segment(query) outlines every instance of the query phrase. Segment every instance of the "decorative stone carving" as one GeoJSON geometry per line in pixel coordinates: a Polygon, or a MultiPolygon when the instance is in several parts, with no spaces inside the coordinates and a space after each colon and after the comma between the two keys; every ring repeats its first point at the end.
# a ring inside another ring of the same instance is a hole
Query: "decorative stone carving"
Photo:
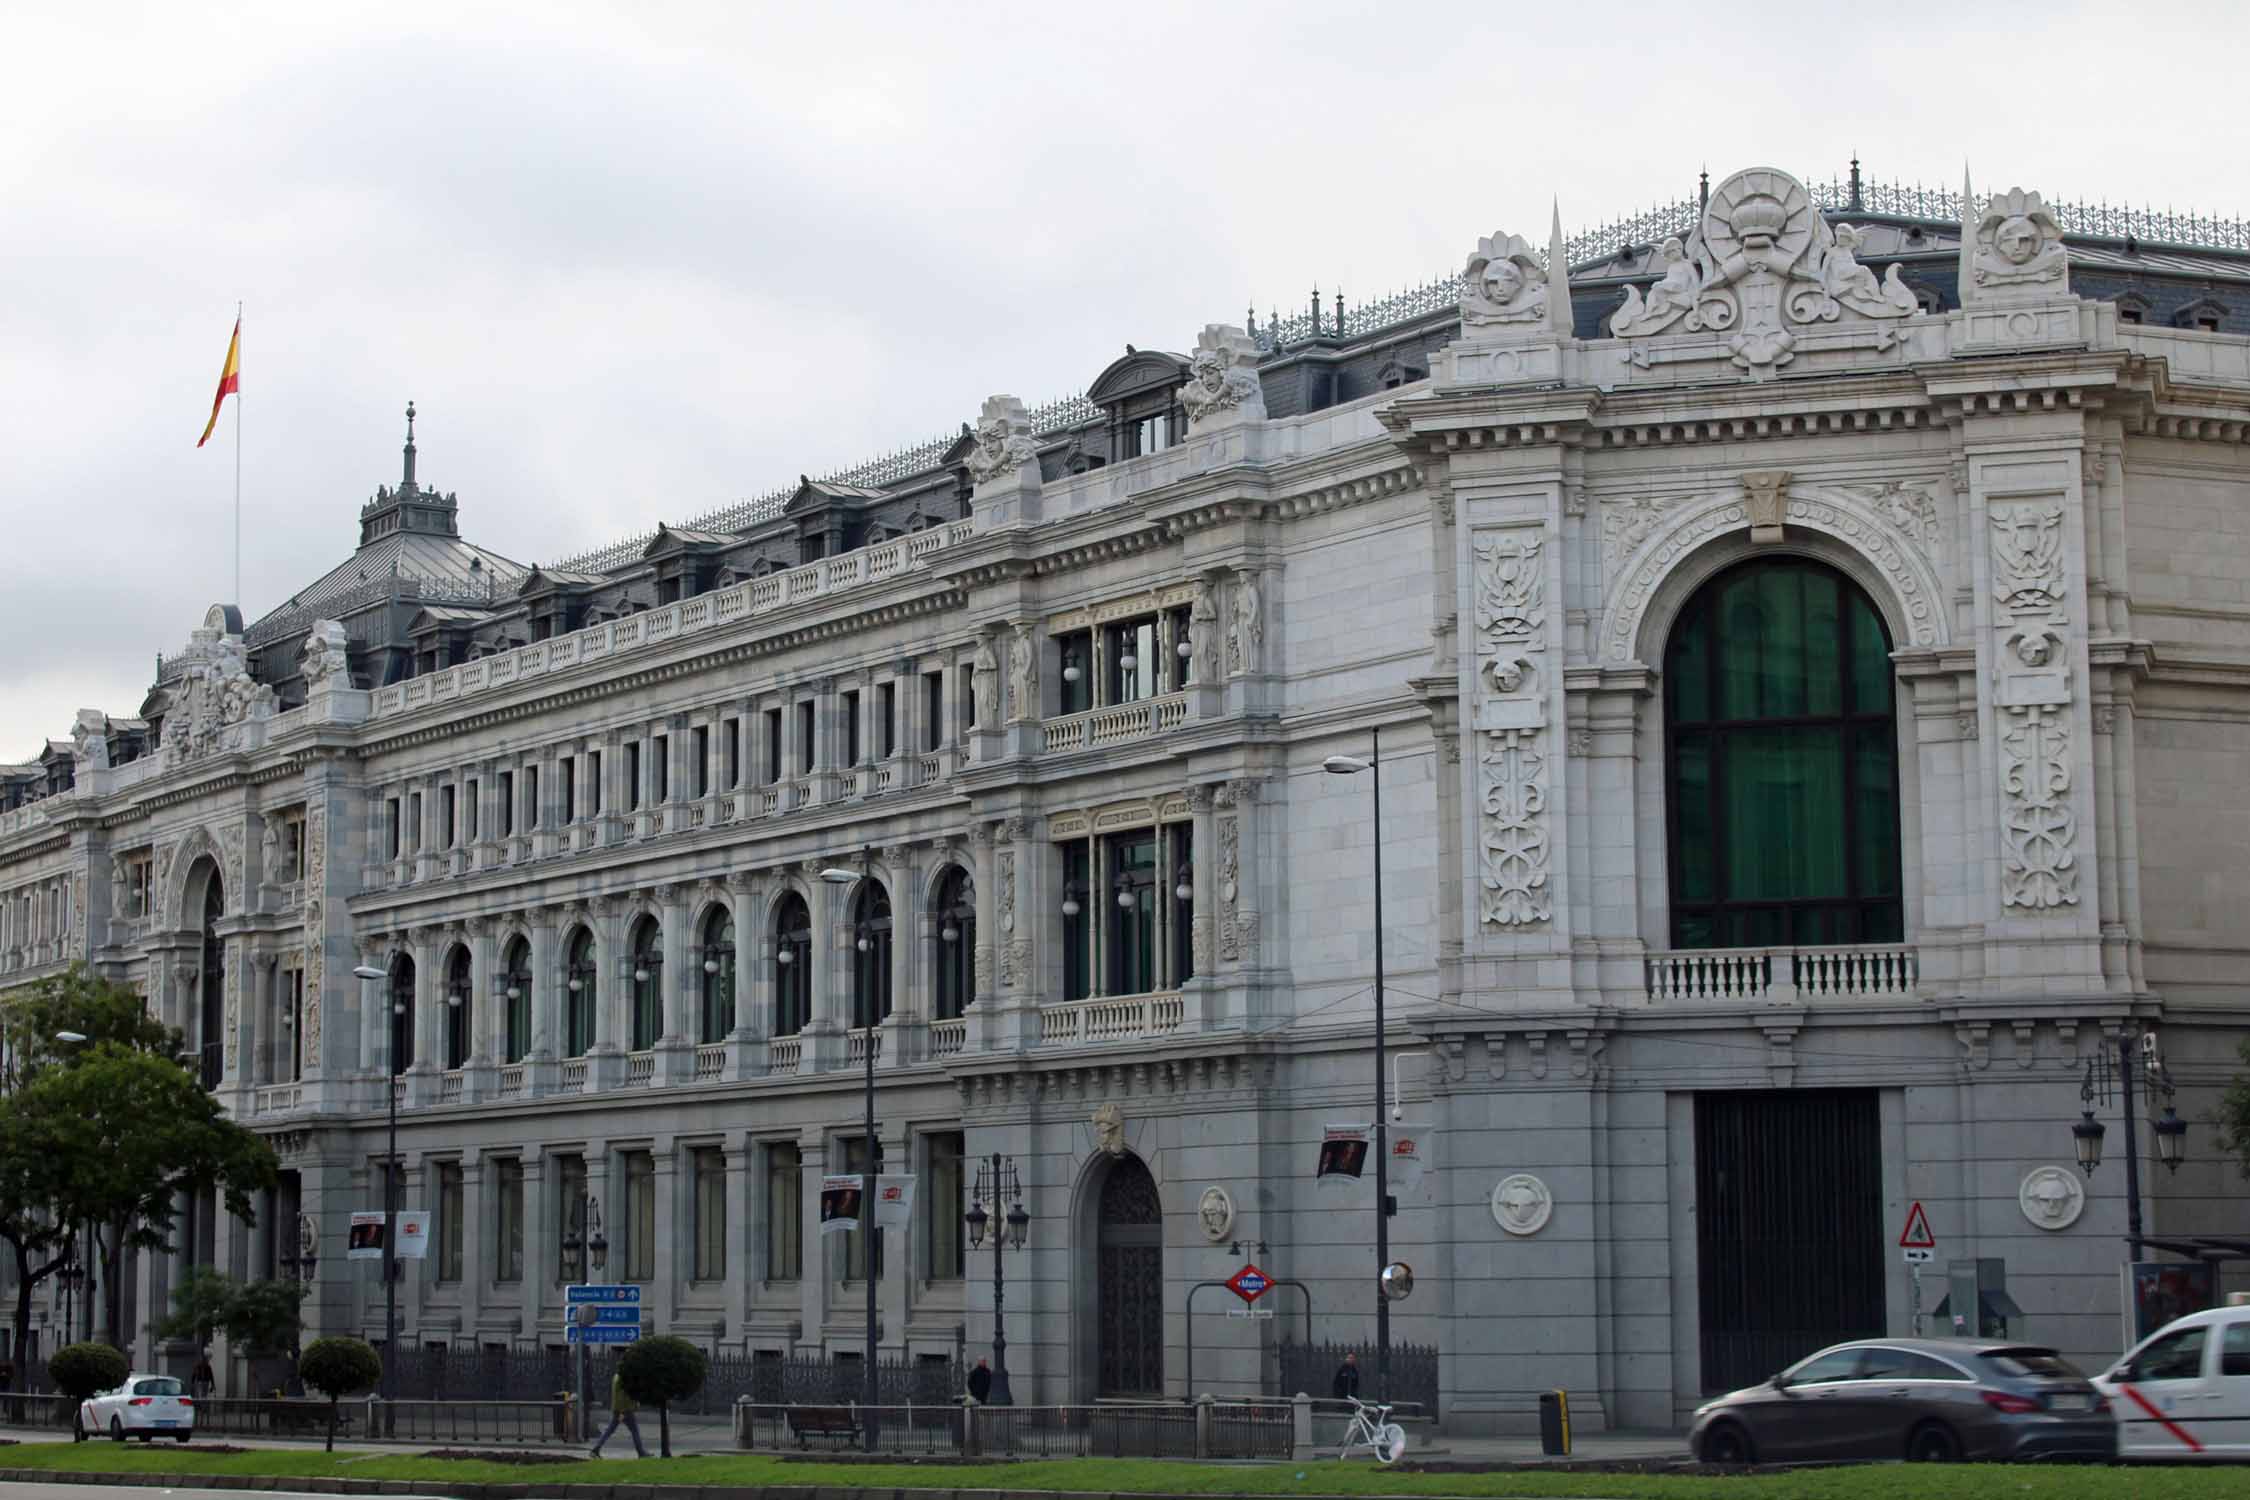
{"type": "Polygon", "coordinates": [[[107,735],[107,716],[99,709],[81,709],[76,713],[71,733],[74,757],[81,771],[104,769],[110,765],[107,735]]]}
{"type": "Polygon", "coordinates": [[[283,819],[279,812],[266,812],[261,815],[261,872],[266,881],[273,882],[280,869],[279,852],[283,819]]]}
{"type": "Polygon", "coordinates": [[[241,636],[226,633],[227,609],[215,605],[177,660],[183,674],[169,690],[161,746],[166,766],[178,766],[235,746],[239,739],[234,728],[252,717],[264,717],[273,713],[276,700],[273,690],[254,681],[249,674],[241,636]]]}
{"type": "Polygon", "coordinates": [[[1219,859],[1218,868],[1218,894],[1220,899],[1219,942],[1220,958],[1231,962],[1239,958],[1236,915],[1239,875],[1239,832],[1237,819],[1231,815],[1218,818],[1219,859]]]}
{"type": "Polygon", "coordinates": [[[1521,1237],[1534,1235],[1547,1224],[1553,1211],[1552,1196],[1544,1182],[1534,1174],[1518,1173],[1504,1178],[1495,1186],[1490,1202],[1490,1209],[1496,1223],[1509,1234],[1521,1237]]]}
{"type": "Polygon", "coordinates": [[[1843,307],[1868,317],[1887,318],[1914,316],[1920,309],[1913,292],[1902,283],[1899,265],[1894,262],[1880,281],[1871,270],[1859,264],[1856,253],[1862,242],[1861,231],[1848,223],[1834,225],[1830,243],[1818,252],[1817,274],[1824,302],[1807,298],[1801,292],[1798,299],[1814,316],[1803,321],[1835,321],[1843,307]]]}
{"type": "Polygon", "coordinates": [[[1025,465],[1036,461],[1036,449],[1026,408],[1019,398],[1005,394],[990,396],[984,401],[974,435],[975,446],[967,456],[965,463],[973,483],[979,486],[1014,476],[1025,465]]]}
{"type": "Polygon", "coordinates": [[[1214,936],[1212,919],[1207,914],[1197,913],[1191,918],[1191,953],[1194,970],[1199,975],[1208,974],[1214,966],[1214,936]]]}
{"type": "Polygon", "coordinates": [[[996,728],[1000,721],[1000,698],[1001,692],[1000,665],[991,632],[980,633],[972,662],[974,674],[973,693],[977,724],[980,728],[996,728]]]}
{"type": "Polygon", "coordinates": [[[2071,804],[2072,753],[2067,713],[2050,705],[2003,708],[2000,741],[2004,798],[2002,893],[2004,905],[2041,910],[2076,903],[2075,812],[2071,804]]]}
{"type": "Polygon", "coordinates": [[[1993,506],[1988,513],[1993,567],[1993,588],[2002,607],[2013,613],[2043,613],[2059,609],[2062,597],[2062,507],[2056,503],[2024,502],[1993,506]]]}
{"type": "Polygon", "coordinates": [[[1702,280],[1700,270],[1689,257],[1684,241],[1677,237],[1666,237],[1658,252],[1665,269],[1663,276],[1651,287],[1645,298],[1637,287],[1627,286],[1621,306],[1611,317],[1611,331],[1617,337],[1637,337],[1658,333],[1693,313],[1702,280]]]}
{"type": "Polygon", "coordinates": [[[1096,1149],[1112,1157],[1122,1156],[1127,1149],[1124,1137],[1124,1117],[1120,1106],[1113,1101],[1104,1101],[1092,1111],[1090,1119],[1096,1149]]]}
{"type": "Polygon", "coordinates": [[[1254,570],[1245,567],[1235,574],[1232,592],[1233,610],[1228,635],[1228,670],[1234,674],[1253,673],[1259,670],[1262,645],[1262,602],[1254,570]]]}
{"type": "Polygon", "coordinates": [[[1545,679],[1539,665],[1546,647],[1543,539],[1536,531],[1489,533],[1474,540],[1478,760],[1480,785],[1482,921],[1511,928],[1548,920],[1551,913],[1548,879],[1549,840],[1546,825],[1545,679]]]}
{"type": "Polygon", "coordinates": [[[1222,324],[1209,324],[1199,333],[1186,380],[1178,393],[1192,432],[1226,413],[1238,413],[1241,420],[1264,420],[1267,416],[1257,369],[1258,354],[1255,344],[1242,329],[1222,324]]]}
{"type": "Polygon", "coordinates": [[[1223,1186],[1213,1185],[1205,1189],[1198,1202],[1198,1222],[1207,1239],[1214,1242],[1225,1240],[1233,1229],[1236,1217],[1235,1205],[1228,1191],[1223,1186]]]}
{"type": "Polygon", "coordinates": [[[1218,611],[1215,587],[1209,575],[1196,579],[1194,596],[1190,606],[1189,635],[1192,673],[1199,683],[1205,682],[1218,668],[1218,611]]]}
{"type": "Polygon", "coordinates": [[[317,691],[330,684],[348,687],[348,634],[340,621],[323,619],[314,621],[300,650],[299,665],[309,691],[317,691]]]}
{"type": "Polygon", "coordinates": [[[245,888],[245,831],[239,824],[231,823],[221,828],[219,838],[226,888],[223,894],[229,911],[245,910],[249,905],[245,888]]]}
{"type": "Polygon", "coordinates": [[[1010,672],[1012,696],[1012,718],[1019,721],[1037,719],[1039,715],[1038,666],[1037,647],[1033,637],[1033,626],[1026,621],[1015,624],[1010,647],[1010,672]]]}
{"type": "Polygon", "coordinates": [[[1748,471],[1741,476],[1753,545],[1769,545],[1779,543],[1784,537],[1783,521],[1785,493],[1791,475],[1785,470],[1748,471]]]}
{"type": "Polygon", "coordinates": [[[2019,1189],[2019,1205],[2025,1218],[2036,1227],[2052,1233],[2066,1229],[2078,1220],[2085,1206],[2085,1190],[2076,1173],[2057,1165],[2042,1165],[2025,1174],[2019,1189]]]}
{"type": "Polygon", "coordinates": [[[1602,506],[1602,558],[1605,578],[1611,577],[1626,558],[1656,529],[1668,508],[1677,503],[1680,497],[1641,496],[1602,506]]]}
{"type": "Polygon", "coordinates": [[[1919,544],[1926,550],[1934,549],[1939,541],[1939,521],[1936,501],[1926,487],[1891,480],[1875,485],[1833,487],[1835,491],[1888,522],[1903,535],[1919,544]]]}
{"type": "Polygon", "coordinates": [[[2014,187],[1993,197],[1981,214],[1975,212],[1973,196],[1965,175],[1963,211],[1965,272],[1959,289],[1963,305],[2047,300],[2068,294],[2068,259],[2061,231],[2038,194],[2014,187]]]}
{"type": "Polygon", "coordinates": [[[1462,320],[1472,338],[1479,329],[1497,325],[1537,324],[1545,320],[1549,279],[1531,246],[1521,237],[1501,230],[1480,239],[1468,259],[1461,300],[1462,320]]]}
{"type": "Polygon", "coordinates": [[[2002,798],[2002,905],[2040,911],[2076,904],[2078,896],[2073,728],[2069,709],[2071,669],[2064,634],[2063,510],[2059,502],[2024,501],[1992,506],[1988,513],[1992,581],[1996,601],[1995,704],[2002,798]]]}
{"type": "MultiPolygon", "coordinates": [[[[997,923],[1003,939],[1014,932],[1016,924],[1015,889],[1015,855],[1012,849],[1004,849],[998,854],[996,883],[997,923]]],[[[1016,981],[1012,959],[1013,945],[1004,941],[996,947],[1000,966],[999,981],[1002,987],[1012,987],[1016,981]]]]}

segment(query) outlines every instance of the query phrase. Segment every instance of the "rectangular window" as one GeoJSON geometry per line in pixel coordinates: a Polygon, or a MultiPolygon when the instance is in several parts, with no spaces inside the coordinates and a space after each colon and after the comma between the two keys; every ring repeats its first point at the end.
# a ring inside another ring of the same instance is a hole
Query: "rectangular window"
{"type": "Polygon", "coordinates": [[[495,1251],[494,1276],[498,1282],[518,1282],[522,1279],[524,1255],[524,1170],[521,1158],[496,1159],[491,1168],[495,1200],[495,1251]]]}
{"type": "Polygon", "coordinates": [[[305,872],[305,840],[306,820],[304,812],[300,810],[286,815],[283,820],[282,861],[281,881],[292,883],[302,879],[305,872]]]}
{"type": "Polygon", "coordinates": [[[1139,419],[1134,425],[1134,455],[1147,455],[1162,451],[1169,446],[1169,423],[1164,413],[1139,419]]]}
{"type": "Polygon", "coordinates": [[[1090,843],[1080,838],[1060,846],[1064,891],[1063,918],[1064,974],[1064,999],[1084,1000],[1091,995],[1091,936],[1093,928],[1090,843]]]}
{"type": "Polygon", "coordinates": [[[944,696],[942,671],[933,671],[923,675],[924,720],[922,740],[922,749],[926,753],[938,751],[944,743],[944,696]]]}
{"type": "Polygon", "coordinates": [[[556,1157],[554,1168],[557,1259],[554,1276],[559,1283],[587,1275],[584,1259],[582,1218],[587,1184],[587,1168],[584,1156],[566,1155],[556,1157]],[[577,1238],[581,1248],[574,1254],[566,1242],[577,1238]]]}
{"type": "Polygon", "coordinates": [[[690,1154],[694,1210],[694,1244],[692,1279],[699,1281],[722,1281],[726,1273],[726,1176],[723,1152],[717,1147],[695,1147],[690,1154]]]}
{"type": "Polygon", "coordinates": [[[861,708],[862,698],[860,692],[853,690],[842,694],[842,707],[844,722],[844,753],[842,763],[846,768],[861,764],[861,708]]]}
{"type": "Polygon", "coordinates": [[[602,782],[603,754],[600,750],[588,751],[585,796],[589,817],[599,817],[603,806],[603,786],[602,782]]]}
{"type": "Polygon", "coordinates": [[[783,776],[783,711],[776,708],[765,711],[765,784],[770,785],[777,783],[783,776]]]}
{"type": "Polygon", "coordinates": [[[515,777],[513,772],[502,771],[499,775],[500,836],[505,837],[512,836],[516,825],[515,786],[515,777]]]}
{"type": "Polygon", "coordinates": [[[528,765],[523,769],[524,791],[524,826],[530,830],[536,830],[544,824],[540,802],[540,768],[536,765],[528,765]]]}
{"type": "Polygon", "coordinates": [[[480,839],[480,794],[481,788],[479,779],[471,778],[466,781],[465,802],[465,838],[472,843],[480,839]]]}
{"type": "Polygon", "coordinates": [[[638,810],[642,802],[642,747],[640,741],[630,741],[626,746],[627,810],[638,810]]]}
{"type": "Polygon", "coordinates": [[[797,767],[799,775],[808,774],[814,769],[815,758],[816,707],[813,701],[807,700],[797,704],[797,767]]]}
{"type": "Polygon", "coordinates": [[[437,1235],[435,1279],[440,1282],[459,1282],[462,1278],[464,1190],[463,1167],[457,1162],[439,1163],[437,1170],[436,1201],[437,1235]]]}
{"type": "Polygon", "coordinates": [[[1194,910],[1192,880],[1192,823],[1182,822],[1166,827],[1168,889],[1158,894],[1168,902],[1168,987],[1176,987],[1194,975],[1192,932],[1194,910]],[[1190,892],[1185,899],[1179,895],[1181,889],[1190,892]]]}
{"type": "Polygon", "coordinates": [[[1156,617],[1152,615],[1104,626],[1103,639],[1106,664],[1105,703],[1116,704],[1135,702],[1156,695],[1158,674],[1156,617]]]}
{"type": "Polygon", "coordinates": [[[1168,652],[1160,652],[1160,692],[1180,691],[1196,678],[1197,665],[1191,658],[1191,609],[1185,605],[1168,611],[1166,617],[1167,630],[1160,635],[1160,640],[1168,639],[1171,644],[1168,652]]]}
{"type": "Polygon", "coordinates": [[[402,804],[399,798],[391,798],[386,800],[387,839],[388,857],[394,860],[401,857],[403,852],[403,835],[402,804]]]}
{"type": "MultiPolygon", "coordinates": [[[[866,1276],[865,1246],[866,1235],[856,1229],[843,1233],[845,1265],[844,1279],[857,1282],[866,1276]]],[[[842,1138],[844,1173],[859,1175],[868,1172],[866,1144],[863,1137],[842,1138]]],[[[884,1233],[878,1229],[874,1234],[874,1277],[881,1280],[884,1264],[884,1233]]],[[[873,1170],[879,1174],[883,1167],[881,1144],[878,1139],[873,1170]]]]}
{"type": "Polygon", "coordinates": [[[575,823],[578,818],[577,793],[577,757],[564,757],[559,762],[560,793],[562,804],[562,819],[565,824],[575,823]]]}
{"type": "Polygon", "coordinates": [[[881,759],[890,759],[896,752],[896,722],[897,706],[896,685],[887,681],[877,688],[876,755],[881,759]]]}
{"type": "Polygon", "coordinates": [[[783,1142],[766,1146],[766,1280],[773,1282],[794,1282],[801,1278],[803,1227],[803,1176],[801,1148],[797,1144],[783,1142]]]}
{"type": "Polygon", "coordinates": [[[1147,993],[1159,987],[1156,972],[1156,848],[1153,830],[1112,836],[1105,843],[1111,898],[1097,902],[1105,917],[1106,994],[1123,996],[1147,993]]]}
{"type": "Polygon", "coordinates": [[[653,803],[660,805],[669,802],[671,788],[670,777],[669,736],[655,736],[652,743],[652,757],[653,803]]]}
{"type": "Polygon", "coordinates": [[[645,1151],[630,1151],[622,1154],[624,1182],[624,1281],[646,1283],[655,1280],[656,1256],[656,1187],[653,1155],[645,1151]]]}
{"type": "Polygon", "coordinates": [[[288,972],[288,1023],[284,1045],[287,1055],[286,1080],[290,1082],[302,1081],[303,1049],[301,1040],[305,979],[302,969],[288,972]]]}
{"type": "Polygon", "coordinates": [[[448,784],[440,791],[440,835],[439,844],[441,848],[450,849],[456,846],[457,823],[457,788],[448,784]]]}
{"type": "Polygon", "coordinates": [[[924,1241],[927,1246],[927,1278],[933,1281],[962,1279],[965,1259],[964,1198],[964,1135],[959,1132],[937,1132],[924,1137],[927,1156],[924,1241]]]}
{"type": "Polygon", "coordinates": [[[690,794],[693,799],[701,799],[709,794],[710,741],[710,729],[706,726],[698,726],[693,731],[690,794]]]}
{"type": "Polygon", "coordinates": [[[1094,666],[1092,656],[1093,634],[1088,629],[1057,635],[1060,689],[1058,710],[1065,715],[1087,711],[1094,707],[1094,666]]]}
{"type": "Polygon", "coordinates": [[[419,791],[409,795],[405,834],[415,852],[420,852],[424,836],[423,819],[423,796],[419,791]]]}
{"type": "Polygon", "coordinates": [[[742,722],[740,718],[730,717],[722,724],[723,759],[724,763],[722,774],[724,787],[730,790],[741,787],[741,734],[742,722]]]}

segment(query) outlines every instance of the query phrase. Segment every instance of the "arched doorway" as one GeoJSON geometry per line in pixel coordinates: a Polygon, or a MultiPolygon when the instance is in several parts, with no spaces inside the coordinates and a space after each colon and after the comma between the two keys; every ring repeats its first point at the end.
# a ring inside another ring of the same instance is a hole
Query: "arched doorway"
{"type": "Polygon", "coordinates": [[[221,1082],[224,1064],[224,997],[226,981],[225,941],[216,930],[225,908],[221,878],[214,867],[206,873],[201,926],[199,1013],[200,1074],[203,1087],[215,1090],[221,1082]]]}
{"type": "Polygon", "coordinates": [[[1881,617],[1858,586],[1832,567],[1798,556],[1741,563],[1711,579],[1688,602],[1666,645],[1665,693],[1672,943],[1681,948],[1881,943],[1903,941],[1898,755],[1889,638],[1881,617]]]}
{"type": "Polygon", "coordinates": [[[1113,1161],[1100,1188],[1097,1231],[1097,1391],[1100,1396],[1161,1396],[1164,1392],[1164,1286],[1162,1210],[1156,1186],[1144,1162],[1129,1153],[1113,1161]]]}

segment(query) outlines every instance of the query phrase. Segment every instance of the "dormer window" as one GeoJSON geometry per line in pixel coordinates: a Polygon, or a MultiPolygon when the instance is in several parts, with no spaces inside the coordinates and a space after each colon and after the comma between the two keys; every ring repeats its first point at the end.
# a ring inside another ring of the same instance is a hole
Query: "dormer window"
{"type": "Polygon", "coordinates": [[[1156,413],[1136,420],[1133,429],[1134,438],[1131,456],[1142,456],[1159,452],[1174,444],[1171,413],[1156,413]]]}
{"type": "MultiPolygon", "coordinates": [[[[1158,351],[1140,351],[1129,345],[1124,356],[1110,365],[1089,387],[1086,398],[1105,412],[1108,462],[1117,462],[1162,451],[1179,443],[1186,434],[1185,416],[1176,397],[1186,378],[1187,362],[1180,356],[1158,351]]],[[[1071,462],[1072,472],[1084,472],[1075,454],[1071,462]]]]}

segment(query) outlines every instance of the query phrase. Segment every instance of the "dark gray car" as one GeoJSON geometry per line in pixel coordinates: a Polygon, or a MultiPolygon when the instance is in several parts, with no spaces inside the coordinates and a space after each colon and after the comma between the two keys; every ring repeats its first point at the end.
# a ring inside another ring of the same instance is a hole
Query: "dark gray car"
{"type": "Polygon", "coordinates": [[[1703,1461],[1728,1463],[1899,1458],[1927,1461],[2046,1459],[2114,1460],[2118,1437],[2108,1403],[2084,1375],[2048,1348],[1989,1340],[1888,1339],[1853,1342],[1823,1350],[1762,1384],[1714,1399],[1699,1408],[1689,1434],[1693,1450],[1703,1461]]]}

